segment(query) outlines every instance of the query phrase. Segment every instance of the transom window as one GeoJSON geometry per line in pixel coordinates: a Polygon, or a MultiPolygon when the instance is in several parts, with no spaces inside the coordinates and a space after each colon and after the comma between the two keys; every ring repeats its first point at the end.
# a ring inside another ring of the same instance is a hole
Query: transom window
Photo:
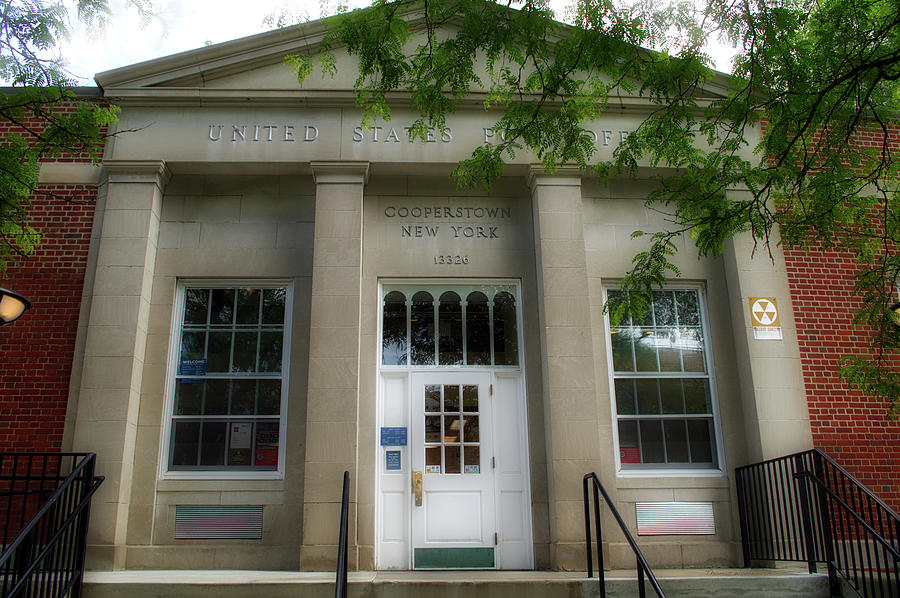
{"type": "MultiPolygon", "coordinates": [[[[708,362],[708,346],[701,313],[701,293],[696,289],[655,291],[648,311],[640,318],[623,321],[620,326],[610,329],[615,404],[618,428],[619,459],[622,469],[661,468],[717,468],[718,464],[711,383],[708,362]]],[[[614,297],[620,291],[608,290],[608,297],[614,297]]]]}
{"type": "Polygon", "coordinates": [[[184,285],[179,287],[177,345],[171,387],[172,401],[168,464],[168,470],[231,470],[278,471],[286,390],[285,357],[285,328],[290,306],[289,288],[283,286],[245,285],[237,286],[184,285]]]}
{"type": "Polygon", "coordinates": [[[519,359],[516,289],[513,285],[435,286],[390,285],[383,288],[382,337],[382,366],[519,366],[519,359]]]}

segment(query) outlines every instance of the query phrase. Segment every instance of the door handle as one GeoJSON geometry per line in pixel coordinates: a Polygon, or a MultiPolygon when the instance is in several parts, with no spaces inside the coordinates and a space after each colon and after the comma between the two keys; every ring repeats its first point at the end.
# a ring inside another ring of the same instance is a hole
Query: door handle
{"type": "Polygon", "coordinates": [[[412,489],[414,494],[415,506],[419,507],[422,506],[423,480],[422,473],[421,471],[412,471],[412,489]]]}

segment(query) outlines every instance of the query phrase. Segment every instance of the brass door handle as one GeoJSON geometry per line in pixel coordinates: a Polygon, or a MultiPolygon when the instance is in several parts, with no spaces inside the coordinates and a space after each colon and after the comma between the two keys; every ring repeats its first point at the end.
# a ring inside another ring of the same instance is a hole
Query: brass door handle
{"type": "Polygon", "coordinates": [[[421,471],[412,471],[412,489],[414,494],[415,506],[419,507],[422,506],[423,480],[422,473],[421,471]]]}

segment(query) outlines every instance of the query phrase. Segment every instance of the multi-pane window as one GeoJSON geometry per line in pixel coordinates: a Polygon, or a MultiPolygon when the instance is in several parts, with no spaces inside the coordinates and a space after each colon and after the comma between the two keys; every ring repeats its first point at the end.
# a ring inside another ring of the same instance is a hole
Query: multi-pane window
{"type": "Polygon", "coordinates": [[[382,320],[382,366],[519,366],[517,308],[515,288],[507,285],[467,287],[457,286],[443,288],[435,286],[426,288],[404,285],[384,289],[382,320]]]}
{"type": "Polygon", "coordinates": [[[176,360],[171,388],[173,393],[169,449],[169,470],[234,470],[273,471],[278,469],[286,386],[285,341],[285,325],[290,303],[288,289],[283,286],[205,286],[180,286],[176,360]]]}
{"type": "MultiPolygon", "coordinates": [[[[708,364],[708,346],[701,313],[701,294],[695,289],[654,291],[650,307],[640,318],[628,319],[610,329],[615,401],[618,428],[619,458],[622,469],[659,468],[718,468],[711,382],[708,364]]],[[[614,297],[619,291],[609,290],[608,297],[614,297]]]]}

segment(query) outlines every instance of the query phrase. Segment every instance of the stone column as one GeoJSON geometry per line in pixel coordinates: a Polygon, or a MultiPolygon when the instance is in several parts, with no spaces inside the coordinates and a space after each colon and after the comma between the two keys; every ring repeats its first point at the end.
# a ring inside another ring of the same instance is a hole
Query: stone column
{"type": "Polygon", "coordinates": [[[538,302],[547,447],[552,568],[566,570],[583,570],[586,565],[584,557],[584,532],[581,481],[585,473],[599,470],[602,459],[599,408],[596,395],[590,309],[583,228],[581,178],[577,172],[560,170],[553,176],[533,167],[529,175],[533,201],[538,302]]]}
{"type": "Polygon", "coordinates": [[[92,502],[88,560],[89,568],[119,569],[125,566],[125,541],[129,508],[143,367],[163,189],[169,177],[163,161],[110,161],[103,162],[107,177],[106,201],[103,213],[84,354],[84,361],[76,416],[73,445],[74,450],[97,452],[98,474],[107,477],[92,502]]]}
{"type": "MultiPolygon", "coordinates": [[[[799,348],[784,257],[777,230],[773,230],[770,240],[771,258],[764,247],[755,247],[750,233],[738,234],[726,243],[724,254],[725,270],[731,310],[737,361],[739,365],[739,379],[748,446],[747,464],[812,448],[811,429],[803,380],[799,348]],[[782,340],[755,340],[751,321],[749,297],[776,297],[783,336],[782,340]]],[[[735,197],[747,192],[731,190],[728,195],[735,197]]],[[[745,463],[730,463],[737,467],[745,463]]]]}
{"type": "Polygon", "coordinates": [[[350,540],[349,561],[352,568],[356,562],[356,499],[359,374],[360,308],[363,191],[368,174],[368,162],[322,162],[311,164],[316,184],[316,202],[310,324],[303,521],[300,566],[302,570],[334,570],[336,559],[343,471],[351,471],[350,540]]]}

